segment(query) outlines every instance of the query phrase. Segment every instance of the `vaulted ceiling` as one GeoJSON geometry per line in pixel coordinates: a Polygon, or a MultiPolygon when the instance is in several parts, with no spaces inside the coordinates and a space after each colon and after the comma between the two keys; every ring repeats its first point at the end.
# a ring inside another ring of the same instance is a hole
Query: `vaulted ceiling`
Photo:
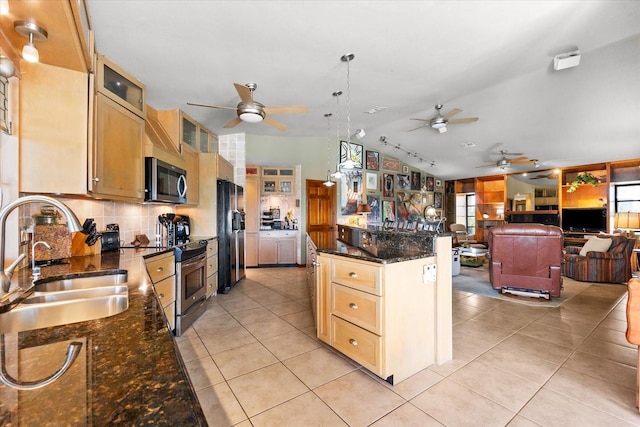
{"type": "Polygon", "coordinates": [[[364,129],[365,137],[351,140],[396,157],[437,176],[452,179],[534,169],[533,164],[513,165],[503,171],[495,165],[502,149],[538,160],[542,169],[640,157],[640,1],[184,1],[89,0],[89,10],[95,32],[96,48],[147,84],[149,104],[158,109],[180,108],[217,134],[240,133],[294,137],[326,137],[329,124],[331,138],[364,129]],[[236,107],[240,99],[232,83],[257,82],[254,98],[267,106],[308,105],[308,113],[270,116],[289,127],[285,133],[263,123],[242,123],[231,129],[222,127],[236,117],[234,110],[193,107],[188,102],[236,107]],[[446,134],[427,127],[408,131],[424,123],[411,118],[433,118],[436,104],[443,104],[443,113],[458,108],[464,111],[451,118],[480,117],[477,122],[448,125],[446,134]],[[578,67],[554,71],[553,56],[579,49],[582,56],[578,67]],[[356,56],[348,65],[340,57],[348,52],[356,56]],[[387,108],[374,114],[366,113],[376,107],[387,108]],[[338,103],[332,92],[343,90],[338,103]],[[333,113],[328,124],[325,113],[333,113]]]}

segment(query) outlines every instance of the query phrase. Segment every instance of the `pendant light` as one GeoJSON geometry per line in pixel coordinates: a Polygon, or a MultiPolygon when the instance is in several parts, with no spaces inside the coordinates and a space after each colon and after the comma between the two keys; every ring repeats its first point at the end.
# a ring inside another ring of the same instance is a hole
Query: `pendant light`
{"type": "Polygon", "coordinates": [[[330,157],[331,159],[330,150],[330,118],[332,115],[332,113],[327,113],[323,115],[327,118],[327,178],[323,185],[329,187],[334,186],[335,182],[330,178],[332,177],[330,169],[330,157]]]}
{"type": "Polygon", "coordinates": [[[339,99],[340,95],[342,95],[342,91],[339,90],[332,93],[332,94],[336,99],[336,139],[338,142],[338,158],[335,172],[331,176],[337,179],[341,179],[343,175],[340,169],[340,138],[339,131],[340,119],[339,121],[340,116],[339,99]]]}
{"type": "Polygon", "coordinates": [[[341,57],[341,62],[346,62],[347,66],[347,135],[347,142],[346,140],[347,147],[346,160],[339,165],[345,169],[355,169],[356,164],[352,156],[350,139],[351,135],[350,128],[350,67],[349,65],[351,60],[353,60],[355,56],[354,54],[346,54],[341,57]]]}
{"type": "Polygon", "coordinates": [[[45,41],[48,37],[48,33],[46,29],[34,22],[26,21],[16,21],[14,24],[14,29],[21,35],[28,37],[28,42],[23,46],[22,55],[23,59],[29,62],[39,62],[39,53],[33,41],[45,41]]]}

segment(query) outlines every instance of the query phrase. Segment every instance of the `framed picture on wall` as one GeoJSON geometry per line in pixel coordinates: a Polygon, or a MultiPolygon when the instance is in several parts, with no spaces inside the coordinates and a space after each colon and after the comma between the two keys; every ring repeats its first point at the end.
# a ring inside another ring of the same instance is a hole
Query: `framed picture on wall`
{"type": "Polygon", "coordinates": [[[394,197],[394,187],[395,189],[394,180],[394,174],[383,173],[383,179],[382,183],[383,187],[382,189],[383,193],[383,197],[394,197]]]}
{"type": "Polygon", "coordinates": [[[422,190],[421,189],[421,174],[420,172],[412,171],[411,174],[411,190],[418,191],[422,190]]]}
{"type": "Polygon", "coordinates": [[[380,197],[373,195],[366,195],[366,200],[370,207],[371,212],[368,216],[368,220],[375,222],[380,222],[381,220],[380,197]]]}
{"type": "Polygon", "coordinates": [[[399,160],[391,158],[384,157],[382,163],[383,168],[384,170],[395,171],[400,171],[400,164],[399,160]]]}
{"type": "Polygon", "coordinates": [[[379,170],[379,152],[375,151],[366,150],[366,169],[369,170],[379,170]]]}
{"type": "Polygon", "coordinates": [[[363,165],[363,147],[362,145],[350,143],[346,141],[340,141],[340,162],[343,163],[348,160],[352,160],[355,164],[354,167],[357,169],[362,169],[363,165]]]}
{"type": "Polygon", "coordinates": [[[440,179],[436,179],[435,182],[435,187],[437,188],[441,188],[442,186],[442,181],[440,179]]]}
{"type": "Polygon", "coordinates": [[[383,221],[387,221],[394,222],[396,218],[395,211],[395,201],[383,200],[382,203],[382,215],[383,221]]]}
{"type": "Polygon", "coordinates": [[[366,187],[367,191],[377,191],[378,189],[378,175],[375,173],[366,172],[366,187]]]}
{"type": "Polygon", "coordinates": [[[429,191],[434,191],[434,177],[430,176],[427,176],[426,179],[426,190],[429,191]]]}
{"type": "Polygon", "coordinates": [[[443,205],[443,193],[439,192],[435,192],[434,195],[434,208],[438,209],[442,209],[443,205]]]}
{"type": "Polygon", "coordinates": [[[397,185],[398,189],[402,190],[406,190],[410,189],[410,180],[409,175],[399,174],[397,176],[397,185]]]}
{"type": "Polygon", "coordinates": [[[403,165],[402,168],[402,170],[404,174],[408,174],[409,172],[409,166],[405,165],[403,165]]]}

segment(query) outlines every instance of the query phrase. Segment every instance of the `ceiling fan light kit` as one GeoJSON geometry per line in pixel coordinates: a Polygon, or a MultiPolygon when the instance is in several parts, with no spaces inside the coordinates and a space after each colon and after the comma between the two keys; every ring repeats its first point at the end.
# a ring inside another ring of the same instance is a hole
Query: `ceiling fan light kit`
{"type": "Polygon", "coordinates": [[[443,107],[442,103],[435,106],[436,114],[433,118],[429,119],[411,118],[411,120],[417,120],[425,122],[424,124],[416,128],[411,129],[408,131],[413,131],[428,126],[436,130],[440,133],[444,133],[447,132],[447,124],[468,123],[474,122],[479,119],[476,117],[457,119],[450,120],[451,117],[463,111],[461,109],[455,108],[444,115],[442,115],[441,110],[443,107]]]}

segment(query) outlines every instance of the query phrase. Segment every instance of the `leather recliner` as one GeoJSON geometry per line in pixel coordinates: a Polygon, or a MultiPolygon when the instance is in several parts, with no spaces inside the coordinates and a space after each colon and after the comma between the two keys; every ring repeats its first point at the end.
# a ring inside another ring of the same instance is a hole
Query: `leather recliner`
{"type": "Polygon", "coordinates": [[[559,297],[561,292],[562,282],[561,270],[563,259],[563,245],[564,237],[562,229],[556,226],[531,223],[513,223],[490,228],[488,241],[489,249],[489,268],[490,280],[493,288],[500,290],[505,287],[535,291],[548,292],[550,296],[559,297]]]}

